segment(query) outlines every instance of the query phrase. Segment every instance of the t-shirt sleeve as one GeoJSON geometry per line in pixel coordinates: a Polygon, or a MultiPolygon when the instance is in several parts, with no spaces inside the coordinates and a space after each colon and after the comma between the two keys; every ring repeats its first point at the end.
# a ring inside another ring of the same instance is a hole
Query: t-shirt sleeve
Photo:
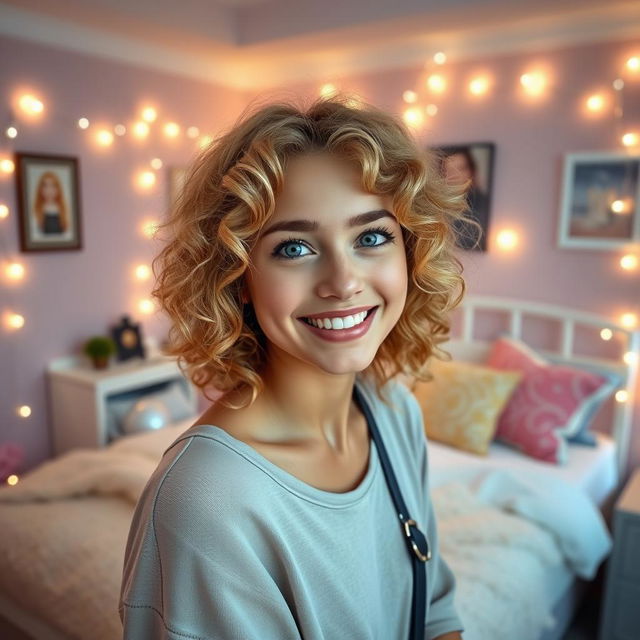
{"type": "Polygon", "coordinates": [[[233,496],[216,499],[209,495],[216,489],[195,459],[191,458],[185,464],[172,468],[155,494],[149,492],[138,505],[132,522],[125,558],[120,608],[124,640],[147,638],[158,640],[299,640],[300,636],[294,616],[266,568],[261,562],[246,533],[235,527],[242,527],[242,515],[232,503],[233,496]]]}
{"type": "Polygon", "coordinates": [[[432,557],[427,564],[427,578],[434,587],[429,589],[430,599],[425,627],[425,640],[431,640],[443,634],[455,631],[463,631],[464,627],[455,607],[456,580],[452,571],[439,551],[437,524],[432,502],[430,496],[427,448],[427,442],[424,432],[422,411],[416,399],[411,392],[405,388],[407,400],[413,435],[416,440],[415,449],[419,458],[421,481],[428,503],[428,518],[427,533],[431,549],[432,557]]]}

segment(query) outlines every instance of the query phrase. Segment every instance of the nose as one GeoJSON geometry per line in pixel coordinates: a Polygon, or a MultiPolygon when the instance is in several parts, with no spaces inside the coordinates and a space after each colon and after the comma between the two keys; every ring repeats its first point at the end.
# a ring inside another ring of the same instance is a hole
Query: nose
{"type": "Polygon", "coordinates": [[[361,271],[351,258],[346,255],[342,254],[333,256],[327,258],[324,264],[318,281],[316,287],[316,292],[319,297],[326,298],[335,298],[347,300],[363,290],[363,279],[361,271]]]}

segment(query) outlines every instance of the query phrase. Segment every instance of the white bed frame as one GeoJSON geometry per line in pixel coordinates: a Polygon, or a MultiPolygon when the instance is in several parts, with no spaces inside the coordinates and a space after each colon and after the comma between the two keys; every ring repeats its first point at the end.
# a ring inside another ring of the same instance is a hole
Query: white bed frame
{"type": "Polygon", "coordinates": [[[624,381],[620,388],[627,391],[627,399],[623,402],[614,402],[614,417],[611,434],[616,444],[618,475],[620,479],[624,478],[628,461],[636,386],[638,377],[638,361],[640,357],[640,331],[628,329],[607,317],[566,307],[508,298],[469,295],[465,298],[458,309],[462,316],[461,334],[442,344],[442,348],[450,352],[453,357],[469,361],[483,362],[492,343],[474,338],[476,313],[489,311],[507,314],[509,323],[508,333],[515,338],[522,339],[523,323],[528,316],[560,324],[560,343],[555,350],[534,349],[543,356],[554,356],[575,364],[591,365],[616,372],[622,376],[624,381]],[[609,328],[620,341],[623,353],[634,353],[627,363],[622,359],[606,359],[582,356],[576,353],[574,341],[576,330],[580,326],[601,329],[609,328]]]}
{"type": "MultiPolygon", "coordinates": [[[[627,463],[632,423],[633,403],[638,371],[638,361],[626,363],[621,359],[615,360],[580,357],[574,351],[574,329],[581,325],[600,328],[609,328],[621,338],[624,351],[638,354],[640,350],[640,331],[632,331],[606,317],[560,306],[503,298],[480,296],[467,296],[459,307],[462,317],[462,331],[460,336],[453,337],[441,346],[455,357],[470,361],[482,361],[490,346],[490,341],[474,339],[474,321],[476,312],[491,311],[507,313],[509,318],[509,332],[513,337],[522,338],[523,321],[528,315],[561,323],[561,343],[556,351],[544,351],[536,349],[540,354],[560,356],[570,362],[589,364],[612,370],[622,375],[625,381],[624,386],[629,394],[625,403],[615,403],[612,435],[617,444],[617,461],[621,479],[627,463]]],[[[9,621],[37,640],[62,640],[62,636],[43,621],[34,618],[33,614],[22,610],[0,595],[0,635],[2,635],[2,618],[9,621]]],[[[573,604],[561,603],[562,629],[568,622],[579,597],[571,590],[564,599],[573,604]]],[[[584,586],[577,582],[576,588],[583,590],[584,586]]],[[[554,633],[548,638],[558,638],[554,633]]]]}

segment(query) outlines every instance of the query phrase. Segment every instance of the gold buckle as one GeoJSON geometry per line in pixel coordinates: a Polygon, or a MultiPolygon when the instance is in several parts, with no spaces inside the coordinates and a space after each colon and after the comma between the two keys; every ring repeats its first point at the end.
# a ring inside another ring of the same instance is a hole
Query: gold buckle
{"type": "MultiPolygon", "coordinates": [[[[431,551],[427,541],[428,548],[426,556],[422,553],[413,538],[410,531],[409,527],[413,525],[419,530],[418,524],[412,519],[409,519],[403,522],[405,534],[410,541],[413,550],[416,555],[421,562],[426,562],[431,559],[431,551]]],[[[426,535],[425,538],[426,541],[426,535]]]]}

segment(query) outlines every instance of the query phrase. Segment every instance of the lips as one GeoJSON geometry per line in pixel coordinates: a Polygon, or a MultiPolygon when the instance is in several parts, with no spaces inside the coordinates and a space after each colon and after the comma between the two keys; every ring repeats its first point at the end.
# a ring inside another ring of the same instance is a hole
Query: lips
{"type": "Polygon", "coordinates": [[[344,317],[352,315],[365,311],[369,311],[376,307],[372,305],[370,306],[363,306],[355,308],[350,309],[329,311],[323,313],[313,314],[298,318],[303,320],[306,319],[318,319],[329,318],[344,317]]]}

